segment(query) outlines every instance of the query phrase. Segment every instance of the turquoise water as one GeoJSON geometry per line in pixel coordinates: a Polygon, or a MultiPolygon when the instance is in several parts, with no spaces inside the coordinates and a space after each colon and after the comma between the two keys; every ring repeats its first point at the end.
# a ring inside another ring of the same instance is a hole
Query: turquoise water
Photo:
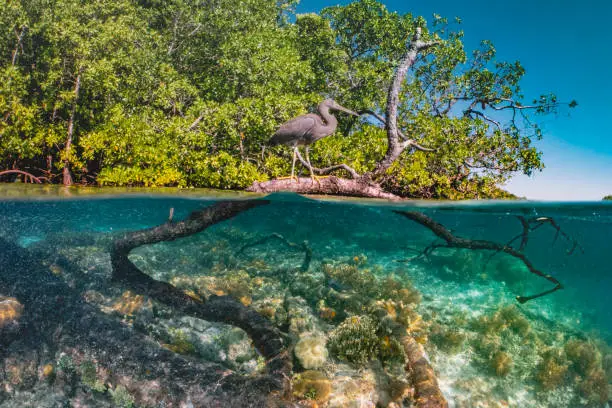
{"type": "MultiPolygon", "coordinates": [[[[531,202],[390,204],[346,201],[318,201],[290,195],[267,196],[270,203],[247,211],[186,238],[136,248],[129,256],[136,266],[155,279],[168,282],[200,298],[229,295],[264,316],[293,344],[304,338],[319,339],[325,349],[319,361],[311,364],[297,351],[293,354],[292,391],[279,398],[285,406],[410,406],[414,402],[410,373],[402,371],[403,353],[390,357],[385,347],[396,339],[384,332],[384,319],[400,322],[422,346],[436,374],[440,390],[450,406],[465,407],[496,406],[597,407],[609,404],[612,375],[612,312],[610,307],[612,244],[612,206],[608,203],[535,203],[531,202]],[[444,243],[426,227],[394,211],[416,211],[441,224],[456,237],[506,244],[518,250],[521,239],[510,241],[522,232],[519,216],[534,223],[522,252],[537,269],[558,279],[563,289],[520,305],[514,297],[533,295],[555,287],[552,283],[529,272],[520,260],[494,251],[440,247],[424,255],[427,246],[444,243]],[[341,351],[353,347],[338,335],[356,316],[373,320],[377,339],[364,361],[353,360],[341,351]],[[320,372],[328,390],[309,385],[301,392],[308,371],[320,372]],[[416,293],[420,300],[399,299],[400,288],[416,293]],[[307,270],[303,270],[305,246],[313,253],[307,270]],[[277,238],[257,242],[276,233],[294,245],[290,247],[277,238]],[[372,311],[377,307],[389,311],[385,318],[372,311]],[[388,276],[396,289],[384,289],[388,276]],[[403,308],[413,314],[401,321],[403,308]],[[399,380],[407,390],[395,392],[399,380]]],[[[27,326],[46,308],[58,308],[58,328],[68,300],[30,299],[25,288],[10,285],[11,270],[23,274],[36,270],[40,293],[76,300],[107,319],[133,331],[144,342],[179,355],[187,362],[212,362],[244,378],[258,375],[265,361],[242,330],[216,322],[199,321],[113,278],[109,252],[113,241],[124,233],[165,224],[172,210],[172,223],[185,219],[192,212],[214,204],[215,199],[120,196],[72,200],[0,200],[0,242],[5,254],[0,269],[0,332],[3,336],[0,406],[181,406],[220,406],[191,394],[179,385],[188,379],[149,374],[146,388],[156,381],[167,385],[156,392],[144,393],[145,379],[128,365],[109,368],[107,344],[28,338],[27,326]],[[66,285],[45,292],[48,283],[66,285]]]]}

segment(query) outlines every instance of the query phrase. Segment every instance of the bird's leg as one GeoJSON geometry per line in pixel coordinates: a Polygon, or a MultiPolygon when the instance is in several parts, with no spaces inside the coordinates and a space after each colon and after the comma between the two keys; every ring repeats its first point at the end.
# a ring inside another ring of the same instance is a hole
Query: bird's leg
{"type": "MultiPolygon", "coordinates": [[[[314,184],[315,178],[312,166],[310,162],[309,155],[309,147],[307,146],[306,145],[305,150],[306,162],[309,170],[312,181],[314,184]]],[[[317,181],[318,183],[318,180],[317,181]]]]}
{"type": "MultiPolygon", "coordinates": [[[[291,174],[291,178],[292,180],[295,176],[295,165],[297,157],[297,151],[298,147],[296,146],[294,146],[293,153],[292,167],[291,174]]],[[[299,184],[299,179],[296,178],[296,180],[299,184]]]]}
{"type": "Polygon", "coordinates": [[[326,177],[316,176],[314,173],[313,168],[310,161],[309,156],[309,148],[308,145],[305,149],[306,158],[306,162],[308,166],[310,173],[311,178],[313,182],[316,180],[320,187],[320,179],[326,177]]]}
{"type": "Polygon", "coordinates": [[[292,180],[295,179],[299,184],[299,179],[294,175],[295,171],[295,165],[297,157],[298,152],[297,150],[297,146],[296,146],[294,147],[293,148],[293,156],[292,163],[291,176],[289,177],[278,177],[277,180],[287,179],[288,178],[292,180]]]}

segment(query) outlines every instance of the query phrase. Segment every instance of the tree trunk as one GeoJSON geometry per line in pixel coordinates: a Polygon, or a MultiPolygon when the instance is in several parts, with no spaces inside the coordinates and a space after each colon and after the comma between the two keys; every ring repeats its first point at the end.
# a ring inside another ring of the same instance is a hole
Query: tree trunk
{"type": "Polygon", "coordinates": [[[74,130],[74,126],[75,118],[79,95],[80,88],[81,74],[80,70],[75,81],[74,94],[75,96],[68,125],[67,136],[65,147],[65,154],[63,172],[63,185],[68,186],[73,184],[73,180],[70,171],[70,166],[69,159],[70,151],[72,146],[74,130]]]}
{"type": "MultiPolygon", "coordinates": [[[[411,147],[423,151],[433,151],[420,145],[414,140],[404,135],[398,127],[397,120],[399,100],[399,94],[409,68],[413,66],[419,53],[437,44],[436,41],[425,42],[421,41],[421,28],[417,27],[414,35],[406,53],[400,62],[394,74],[388,93],[386,113],[386,119],[371,110],[365,110],[360,113],[372,115],[384,123],[387,133],[388,145],[386,153],[383,159],[377,163],[373,171],[360,175],[350,167],[345,164],[329,167],[325,169],[314,169],[315,174],[323,175],[338,170],[348,171],[353,179],[349,180],[333,176],[315,183],[309,179],[301,179],[297,181],[286,179],[269,181],[261,183],[255,182],[247,191],[267,193],[283,191],[289,191],[304,194],[328,194],[397,200],[401,197],[384,191],[378,182],[403,152],[407,148],[411,147]]],[[[298,151],[298,157],[303,165],[305,163],[298,151]]]]}
{"type": "Polygon", "coordinates": [[[364,178],[352,179],[348,179],[331,176],[313,181],[311,178],[287,179],[277,179],[264,182],[256,182],[246,190],[251,192],[268,193],[283,191],[287,191],[302,194],[335,195],[372,198],[377,198],[391,200],[400,200],[401,198],[393,194],[384,191],[379,185],[364,178]]]}

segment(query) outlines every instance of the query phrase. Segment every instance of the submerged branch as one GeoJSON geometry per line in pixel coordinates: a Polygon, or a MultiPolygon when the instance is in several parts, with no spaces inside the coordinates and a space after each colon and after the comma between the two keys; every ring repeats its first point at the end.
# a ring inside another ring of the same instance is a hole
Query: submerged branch
{"type": "MultiPolygon", "coordinates": [[[[495,242],[484,240],[473,240],[455,236],[452,232],[442,225],[431,218],[420,212],[408,211],[393,211],[430,229],[433,233],[445,242],[445,244],[433,244],[424,250],[428,253],[435,249],[440,247],[455,248],[460,248],[474,250],[489,250],[497,253],[502,252],[520,260],[527,268],[532,273],[549,281],[555,285],[552,289],[530,296],[517,296],[516,298],[519,303],[524,303],[530,300],[538,298],[554,292],[564,287],[556,278],[537,269],[523,253],[508,245],[503,245],[495,242]]],[[[525,237],[521,245],[526,245],[527,240],[525,237]]]]}
{"type": "Polygon", "coordinates": [[[304,259],[300,268],[301,272],[305,272],[309,269],[312,258],[312,250],[308,244],[308,240],[300,244],[297,244],[287,240],[284,236],[278,233],[274,233],[249,244],[244,245],[237,253],[236,255],[240,255],[246,250],[250,248],[264,244],[271,240],[279,240],[287,246],[292,249],[300,250],[304,252],[304,259]]]}
{"type": "Polygon", "coordinates": [[[140,246],[165,241],[170,241],[197,233],[217,223],[232,218],[241,213],[255,207],[268,204],[266,200],[249,200],[220,202],[197,212],[193,212],[186,220],[174,223],[168,223],[149,229],[127,233],[113,243],[111,251],[111,261],[113,269],[113,279],[129,286],[140,293],[145,294],[188,315],[211,321],[221,322],[239,327],[249,335],[258,351],[265,357],[268,376],[262,380],[270,382],[270,391],[276,390],[283,391],[287,385],[287,379],[291,369],[291,359],[288,353],[286,341],[282,334],[269,321],[254,310],[227,296],[211,298],[205,301],[191,297],[169,283],[155,280],[138,269],[128,258],[130,251],[140,246]]]}

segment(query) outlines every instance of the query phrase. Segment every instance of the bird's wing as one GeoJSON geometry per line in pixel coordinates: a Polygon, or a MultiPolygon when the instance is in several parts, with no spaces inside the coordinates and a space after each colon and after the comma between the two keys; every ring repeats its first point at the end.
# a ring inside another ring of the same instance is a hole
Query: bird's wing
{"type": "Polygon", "coordinates": [[[270,140],[269,143],[272,145],[284,144],[289,145],[302,141],[310,135],[317,124],[317,119],[321,120],[315,114],[307,114],[293,119],[281,125],[270,140]]]}

